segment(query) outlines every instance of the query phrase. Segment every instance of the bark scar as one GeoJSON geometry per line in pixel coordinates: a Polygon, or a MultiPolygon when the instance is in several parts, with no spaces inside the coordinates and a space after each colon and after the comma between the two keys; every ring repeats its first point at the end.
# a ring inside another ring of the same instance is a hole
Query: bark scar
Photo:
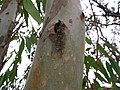
{"type": "Polygon", "coordinates": [[[50,33],[49,36],[49,38],[52,43],[52,55],[56,54],[60,56],[61,57],[62,57],[65,46],[66,36],[65,31],[67,28],[65,24],[61,21],[59,20],[54,26],[54,33],[50,33]]]}

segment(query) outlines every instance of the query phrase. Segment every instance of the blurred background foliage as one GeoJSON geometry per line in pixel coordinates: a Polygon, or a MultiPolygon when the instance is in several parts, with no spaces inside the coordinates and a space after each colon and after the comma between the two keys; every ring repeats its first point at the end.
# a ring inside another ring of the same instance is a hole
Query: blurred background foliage
{"type": "MultiPolygon", "coordinates": [[[[118,0],[81,0],[83,11],[85,15],[86,40],[85,49],[85,54],[83,80],[83,90],[120,90],[120,1],[118,0]]],[[[18,4],[18,14],[16,18],[17,25],[13,33],[13,35],[8,51],[5,64],[0,73],[0,89],[3,90],[22,90],[24,86],[29,71],[34,57],[38,39],[39,39],[39,34],[41,30],[45,13],[45,8],[46,0],[17,0],[18,4]],[[22,66],[21,66],[24,62],[29,63],[22,66]],[[22,72],[23,72],[22,75],[18,74],[22,72]]],[[[3,3],[4,0],[0,0],[0,8],[2,7],[3,3]]]]}

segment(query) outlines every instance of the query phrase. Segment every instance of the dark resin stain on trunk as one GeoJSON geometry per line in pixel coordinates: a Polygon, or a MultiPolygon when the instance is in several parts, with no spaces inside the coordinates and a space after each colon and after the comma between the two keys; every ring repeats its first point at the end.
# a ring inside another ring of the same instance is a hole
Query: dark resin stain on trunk
{"type": "Polygon", "coordinates": [[[65,24],[61,21],[59,20],[54,26],[54,34],[52,33],[50,33],[49,38],[52,43],[52,50],[51,54],[53,55],[56,54],[60,56],[61,57],[62,57],[65,46],[66,37],[65,32],[65,31],[67,28],[65,24]]]}

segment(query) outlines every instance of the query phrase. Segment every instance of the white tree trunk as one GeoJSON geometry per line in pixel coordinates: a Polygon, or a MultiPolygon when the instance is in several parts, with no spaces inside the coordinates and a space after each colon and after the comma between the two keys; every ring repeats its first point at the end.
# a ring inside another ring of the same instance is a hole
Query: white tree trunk
{"type": "Polygon", "coordinates": [[[17,5],[18,5],[16,1],[17,0],[4,0],[4,3],[0,11],[0,70],[1,70],[3,66],[5,61],[3,61],[5,56],[7,52],[8,47],[10,42],[10,38],[13,30],[15,26],[14,22],[15,22],[16,15],[17,9],[17,5]]]}
{"type": "Polygon", "coordinates": [[[24,90],[81,90],[82,88],[82,83],[84,55],[84,40],[85,34],[84,15],[83,15],[79,0],[47,0],[47,9],[46,18],[45,16],[43,31],[39,40],[37,48],[36,53],[32,67],[32,68],[28,77],[25,88],[24,90]]]}

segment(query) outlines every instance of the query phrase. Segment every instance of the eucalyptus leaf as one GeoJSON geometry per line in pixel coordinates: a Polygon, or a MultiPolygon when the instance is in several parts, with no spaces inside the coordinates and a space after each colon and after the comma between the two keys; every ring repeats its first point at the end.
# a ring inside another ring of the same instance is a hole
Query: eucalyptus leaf
{"type": "Polygon", "coordinates": [[[110,59],[109,60],[111,64],[111,65],[116,72],[119,76],[120,78],[120,67],[117,63],[117,62],[114,61],[116,60],[110,59]]]}
{"type": "Polygon", "coordinates": [[[97,78],[102,82],[107,82],[105,78],[103,77],[98,73],[97,74],[97,78]]]}
{"type": "Polygon", "coordinates": [[[26,46],[29,53],[30,53],[31,49],[31,45],[32,43],[30,37],[27,36],[26,39],[26,46]]]}
{"type": "Polygon", "coordinates": [[[86,37],[86,41],[88,44],[92,44],[92,43],[91,39],[90,39],[86,37]]]}
{"type": "Polygon", "coordinates": [[[23,3],[24,7],[29,14],[38,22],[39,25],[42,21],[41,20],[41,18],[39,12],[36,8],[32,1],[30,0],[23,0],[23,3]]]}
{"type": "Polygon", "coordinates": [[[103,65],[104,64],[100,61],[102,60],[98,60],[97,64],[98,66],[98,70],[104,75],[107,80],[108,82],[110,78],[107,72],[107,71],[103,65]]]}
{"type": "Polygon", "coordinates": [[[112,68],[108,62],[106,62],[106,67],[111,77],[115,76],[114,75],[112,69],[112,68]]]}

